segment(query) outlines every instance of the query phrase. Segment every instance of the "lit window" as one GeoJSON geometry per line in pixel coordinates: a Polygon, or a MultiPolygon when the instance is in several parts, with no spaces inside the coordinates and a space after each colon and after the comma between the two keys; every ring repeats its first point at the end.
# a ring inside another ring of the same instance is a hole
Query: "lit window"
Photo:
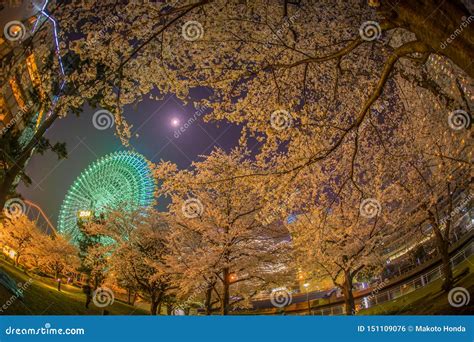
{"type": "Polygon", "coordinates": [[[41,85],[41,81],[40,78],[35,59],[34,54],[30,54],[27,58],[26,61],[28,72],[33,85],[39,89],[41,85]]]}
{"type": "Polygon", "coordinates": [[[0,95],[0,121],[5,121],[5,120],[8,116],[9,110],[8,112],[8,108],[4,99],[3,96],[0,95]]]}
{"type": "Polygon", "coordinates": [[[13,77],[11,78],[10,78],[9,82],[12,92],[19,107],[24,111],[26,111],[26,105],[21,93],[20,87],[19,87],[18,83],[14,77],[13,77]]]}

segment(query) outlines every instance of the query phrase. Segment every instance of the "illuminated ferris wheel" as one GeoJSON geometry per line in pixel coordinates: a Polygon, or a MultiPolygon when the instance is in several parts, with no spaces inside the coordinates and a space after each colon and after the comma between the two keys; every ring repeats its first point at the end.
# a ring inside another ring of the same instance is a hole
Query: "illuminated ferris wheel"
{"type": "Polygon", "coordinates": [[[90,165],[83,171],[70,188],[64,200],[60,210],[58,222],[58,232],[69,237],[71,241],[77,243],[81,233],[77,223],[79,218],[93,215],[97,217],[114,208],[125,208],[131,210],[152,205],[155,191],[155,183],[150,166],[150,162],[142,155],[134,152],[120,151],[102,157],[90,165]]]}

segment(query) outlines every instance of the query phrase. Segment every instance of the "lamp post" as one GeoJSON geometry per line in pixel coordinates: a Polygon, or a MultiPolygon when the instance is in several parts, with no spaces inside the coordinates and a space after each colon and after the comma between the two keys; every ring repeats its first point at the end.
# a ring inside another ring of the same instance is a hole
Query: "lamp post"
{"type": "Polygon", "coordinates": [[[308,310],[308,315],[311,315],[311,309],[309,299],[309,295],[308,291],[309,283],[305,283],[304,285],[303,283],[303,287],[305,287],[306,291],[307,306],[308,310]]]}

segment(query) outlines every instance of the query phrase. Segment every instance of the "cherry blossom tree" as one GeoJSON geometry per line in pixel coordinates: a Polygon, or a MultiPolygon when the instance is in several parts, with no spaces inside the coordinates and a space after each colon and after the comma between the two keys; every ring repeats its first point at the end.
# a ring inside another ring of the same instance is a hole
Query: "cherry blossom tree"
{"type": "Polygon", "coordinates": [[[45,238],[45,245],[40,246],[38,241],[35,254],[40,256],[40,268],[57,278],[61,275],[67,275],[76,271],[79,265],[78,249],[64,238],[60,234],[45,238]]]}
{"type": "Polygon", "coordinates": [[[17,215],[3,221],[1,237],[2,244],[7,246],[14,250],[15,254],[14,260],[16,265],[19,265],[21,259],[33,253],[35,244],[43,240],[41,234],[33,221],[29,220],[27,216],[23,215],[17,215]]]}
{"type": "Polygon", "coordinates": [[[170,275],[164,261],[165,255],[169,254],[166,244],[168,229],[164,221],[159,213],[149,208],[141,208],[131,211],[116,209],[108,213],[105,219],[98,223],[90,224],[89,230],[102,238],[103,248],[107,250],[107,276],[112,279],[119,285],[123,286],[127,289],[132,290],[144,299],[150,301],[150,314],[156,315],[159,306],[171,288],[170,275]]]}
{"type": "Polygon", "coordinates": [[[108,262],[107,257],[111,249],[110,245],[104,245],[104,237],[101,233],[101,229],[104,223],[104,218],[102,217],[98,219],[96,218],[90,221],[79,221],[78,226],[81,231],[81,235],[78,241],[80,264],[79,271],[87,275],[88,279],[87,282],[91,281],[94,289],[98,288],[102,284],[106,277],[108,262]]]}
{"type": "Polygon", "coordinates": [[[169,244],[171,253],[167,261],[176,276],[175,281],[180,290],[180,295],[188,295],[204,293],[207,311],[209,314],[213,294],[219,299],[221,314],[227,315],[232,307],[247,307],[254,296],[289,273],[286,263],[290,254],[288,244],[285,240],[287,233],[281,226],[263,224],[258,215],[263,199],[255,189],[255,184],[242,179],[232,177],[245,169],[252,168],[252,164],[247,160],[245,151],[237,149],[228,154],[218,148],[202,161],[193,163],[193,170],[178,171],[177,166],[166,161],[159,164],[156,171],[157,178],[162,184],[159,193],[170,197],[169,216],[170,233],[169,244]],[[229,177],[229,181],[211,182],[223,175],[229,177]]]}
{"type": "Polygon", "coordinates": [[[473,155],[472,134],[469,129],[469,119],[466,112],[456,110],[450,113],[447,119],[437,114],[442,108],[442,98],[438,99],[434,106],[428,106],[424,103],[426,93],[408,92],[406,96],[406,104],[409,114],[401,127],[404,131],[403,142],[398,146],[393,147],[389,156],[391,167],[387,167],[387,172],[391,173],[391,177],[403,185],[401,196],[407,200],[418,204],[412,208],[411,212],[420,216],[420,224],[426,222],[430,227],[429,233],[434,235],[434,239],[442,260],[444,279],[443,288],[447,291],[453,287],[453,277],[450,262],[449,249],[452,239],[454,219],[463,207],[467,207],[471,198],[473,155]],[[463,197],[457,204],[454,200],[460,196],[463,197]]]}
{"type": "Polygon", "coordinates": [[[342,290],[344,297],[346,314],[350,315],[355,313],[355,306],[353,294],[353,281],[363,274],[377,275],[383,267],[387,258],[385,254],[385,249],[396,236],[403,235],[406,229],[411,229],[415,218],[411,217],[406,218],[407,204],[393,195],[401,191],[399,184],[382,182],[382,186],[374,193],[376,198],[368,198],[361,200],[360,191],[353,186],[345,187],[335,198],[335,203],[331,208],[314,204],[298,214],[294,222],[288,225],[291,234],[296,256],[296,264],[311,278],[329,279],[342,290]]]}
{"type": "Polygon", "coordinates": [[[12,249],[15,253],[15,264],[19,265],[21,260],[22,264],[29,268],[40,270],[57,278],[61,274],[66,274],[75,271],[78,266],[78,250],[63,237],[59,235],[48,235],[40,231],[34,222],[24,215],[17,215],[5,220],[2,226],[2,231],[0,238],[2,244],[12,249]]]}
{"type": "MultiPolygon", "coordinates": [[[[285,144],[286,160],[270,172],[293,173],[329,158],[349,144],[354,150],[358,148],[351,135],[373,125],[382,136],[392,134],[383,123],[382,117],[389,116],[396,120],[404,110],[400,103],[404,89],[397,82],[398,78],[406,79],[418,88],[429,90],[430,98],[445,96],[451,101],[444,105],[449,109],[469,109],[459,99],[463,93],[467,99],[472,98],[472,67],[470,55],[473,33],[472,25],[465,25],[470,14],[463,1],[457,0],[435,4],[430,1],[390,0],[352,2],[310,1],[251,1],[195,0],[165,3],[151,1],[118,3],[111,1],[75,2],[62,7],[52,0],[46,9],[56,18],[60,32],[60,53],[68,66],[60,102],[34,135],[39,139],[57,118],[80,108],[86,102],[105,108],[113,114],[118,133],[127,145],[132,130],[122,115],[124,106],[139,103],[148,93],[155,99],[172,92],[184,101],[188,101],[190,88],[205,87],[212,90],[212,96],[201,101],[213,110],[206,120],[225,120],[243,126],[242,141],[256,139],[264,143],[262,158],[281,153],[278,146],[285,144]],[[453,93],[446,94],[440,87],[439,75],[456,88],[453,93]]],[[[5,197],[25,163],[18,162],[6,171],[0,194],[5,197]]],[[[37,142],[32,142],[24,151],[31,151],[37,142]]]]}
{"type": "MultiPolygon", "coordinates": [[[[429,56],[441,56],[445,69],[454,69],[449,75],[451,84],[459,82],[463,92],[472,95],[471,83],[472,69],[468,52],[472,42],[472,26],[461,25],[469,13],[460,0],[437,7],[428,0],[416,5],[409,1],[347,2],[343,3],[299,1],[253,2],[228,2],[207,0],[163,6],[146,2],[142,5],[132,4],[114,4],[112,14],[108,9],[109,2],[91,3],[90,9],[79,6],[71,17],[81,20],[80,28],[85,37],[70,42],[71,50],[115,70],[122,85],[135,87],[134,97],[124,89],[121,93],[121,101],[132,101],[143,88],[145,93],[156,87],[162,94],[170,92],[185,100],[189,99],[189,89],[199,86],[211,88],[214,95],[202,102],[213,109],[207,120],[224,120],[243,125],[243,140],[252,137],[265,142],[265,153],[277,152],[281,142],[288,144],[289,160],[283,165],[279,165],[278,172],[292,172],[329,158],[347,144],[354,144],[350,134],[362,131],[364,123],[371,121],[382,134],[387,133],[375,118],[382,111],[395,118],[404,110],[398,103],[403,91],[395,82],[397,77],[409,78],[417,87],[429,89],[433,97],[440,95],[436,77],[443,71],[431,67],[436,64],[429,56]],[[463,27],[454,41],[442,48],[442,44],[459,26],[463,27]],[[437,24],[441,16],[446,24],[441,31],[437,24]],[[141,11],[146,11],[147,16],[140,16],[141,11]]],[[[105,100],[112,106],[118,101],[115,95],[105,100]]],[[[461,96],[458,90],[451,98],[457,100],[461,96]]]]}
{"type": "MultiPolygon", "coordinates": [[[[443,210],[438,207],[439,191],[434,190],[444,177],[454,177],[457,168],[469,170],[472,157],[467,130],[447,132],[454,113],[461,114],[465,128],[470,128],[473,66],[471,59],[473,27],[464,23],[471,15],[462,1],[445,1],[439,4],[430,1],[390,0],[351,2],[315,1],[245,1],[199,0],[167,4],[152,2],[119,2],[106,0],[72,3],[62,7],[52,1],[48,7],[60,26],[60,53],[69,63],[60,100],[35,133],[35,138],[23,149],[12,143],[11,150],[20,156],[15,163],[5,164],[0,192],[1,207],[33,150],[42,136],[57,118],[78,110],[87,102],[112,112],[117,132],[126,146],[131,136],[131,129],[122,114],[125,106],[138,104],[146,94],[158,99],[171,92],[184,101],[190,101],[189,91],[200,86],[213,94],[199,102],[212,109],[206,120],[224,121],[242,126],[241,144],[253,149],[252,154],[239,152],[228,155],[219,150],[189,171],[178,171],[176,165],[162,162],[157,170],[157,178],[164,183],[161,193],[171,196],[169,224],[172,228],[169,263],[179,276],[174,279],[185,297],[196,290],[190,281],[197,279],[204,284],[205,302],[212,304],[211,293],[220,298],[222,314],[229,313],[231,288],[235,295],[234,304],[248,302],[254,293],[245,287],[251,283],[254,290],[264,286],[282,264],[279,256],[284,247],[277,224],[293,213],[311,213],[321,220],[317,229],[347,229],[347,235],[359,230],[368,247],[358,254],[357,238],[345,249],[336,244],[334,255],[344,267],[337,269],[348,279],[332,278],[346,289],[347,306],[351,308],[351,283],[359,268],[366,265],[376,253],[371,244],[391,232],[381,227],[382,217],[377,216],[373,235],[369,225],[359,221],[356,210],[364,199],[376,198],[384,211],[391,212],[401,193],[412,203],[426,203],[425,212],[433,227],[445,265],[450,226],[442,224],[443,210]],[[391,202],[386,195],[387,184],[405,192],[391,191],[391,202]]],[[[95,241],[88,254],[92,269],[102,270],[111,245],[104,246],[95,241]]],[[[330,240],[305,246],[311,249],[329,246],[330,240]]],[[[155,276],[162,277],[160,260],[156,265],[155,276]]],[[[444,188],[450,197],[454,183],[444,188]]],[[[51,75],[44,82],[54,88],[51,75]]],[[[123,242],[116,234],[112,238],[119,245],[123,242]]],[[[352,242],[342,238],[340,244],[352,242]]]]}
{"type": "Polygon", "coordinates": [[[219,304],[219,300],[212,300],[213,296],[220,296],[217,286],[217,276],[213,273],[213,269],[208,268],[210,262],[204,263],[202,261],[207,259],[211,251],[207,250],[208,245],[199,230],[192,229],[188,229],[187,226],[183,226],[171,219],[173,216],[166,218],[170,225],[170,234],[167,242],[170,250],[170,255],[166,256],[166,262],[173,273],[172,282],[176,287],[176,297],[181,301],[183,306],[191,305],[192,303],[201,302],[205,309],[207,315],[211,315],[214,305],[219,304]]]}

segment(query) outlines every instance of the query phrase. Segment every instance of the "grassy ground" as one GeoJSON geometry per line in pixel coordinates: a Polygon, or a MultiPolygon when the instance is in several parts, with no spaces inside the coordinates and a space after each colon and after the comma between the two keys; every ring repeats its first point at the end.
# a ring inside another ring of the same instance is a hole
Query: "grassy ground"
{"type": "Polygon", "coordinates": [[[422,288],[396,299],[368,309],[360,311],[358,315],[465,315],[474,313],[474,257],[472,257],[457,265],[454,271],[456,282],[455,286],[465,287],[471,295],[471,300],[469,305],[456,308],[451,306],[448,301],[448,295],[441,290],[442,279],[439,279],[422,288]],[[462,276],[459,274],[467,268],[470,271],[462,276]]]}
{"type": "MultiPolygon", "coordinates": [[[[13,295],[2,286],[0,285],[0,310],[3,310],[0,315],[103,315],[103,309],[97,307],[91,302],[88,309],[85,308],[85,296],[79,288],[63,284],[61,287],[61,292],[57,291],[56,284],[52,279],[42,278],[35,276],[31,276],[27,274],[0,259],[0,266],[5,271],[18,283],[26,284],[31,277],[33,280],[29,286],[24,285],[24,300],[16,299],[11,301],[12,303],[4,310],[1,305],[8,302],[13,295]]],[[[142,308],[132,307],[115,299],[114,303],[106,308],[110,315],[146,315],[149,313],[142,308]]]]}
{"type": "MultiPolygon", "coordinates": [[[[457,279],[456,286],[461,286],[467,289],[473,298],[468,306],[457,308],[452,307],[447,300],[447,294],[441,291],[441,279],[437,280],[425,287],[391,301],[369,309],[360,311],[359,315],[424,315],[441,314],[449,315],[474,314],[474,256],[455,267],[454,275],[457,279]],[[469,267],[469,272],[459,278],[460,272],[469,267]]],[[[79,288],[62,284],[61,292],[57,291],[55,282],[51,279],[32,276],[33,281],[30,285],[25,287],[23,300],[15,299],[0,315],[103,315],[102,308],[98,308],[91,302],[89,309],[85,309],[85,296],[79,288]]],[[[106,308],[110,315],[149,315],[144,305],[134,307],[122,302],[115,300],[114,304],[106,308]]],[[[26,284],[31,277],[26,273],[0,259],[0,266],[5,271],[18,283],[26,284]]],[[[0,285],[0,304],[7,303],[13,295],[0,285]]]]}

